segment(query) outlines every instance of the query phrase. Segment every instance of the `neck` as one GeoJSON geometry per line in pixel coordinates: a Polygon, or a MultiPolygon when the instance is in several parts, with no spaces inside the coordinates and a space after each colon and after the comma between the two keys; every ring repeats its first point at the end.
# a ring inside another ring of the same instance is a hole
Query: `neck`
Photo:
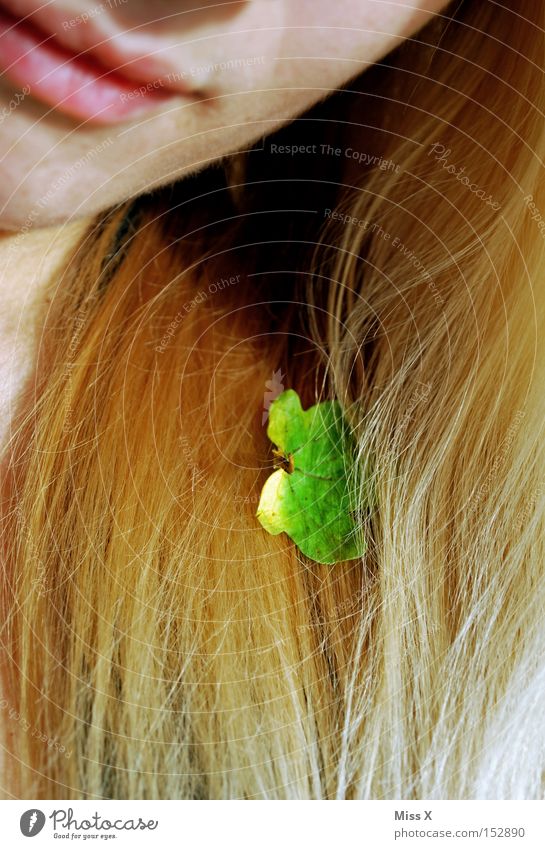
{"type": "Polygon", "coordinates": [[[90,223],[86,220],[79,220],[66,225],[23,232],[0,232],[0,455],[9,439],[14,407],[20,394],[31,375],[35,364],[41,329],[47,313],[48,302],[57,285],[61,284],[62,270],[71,252],[90,223]]]}

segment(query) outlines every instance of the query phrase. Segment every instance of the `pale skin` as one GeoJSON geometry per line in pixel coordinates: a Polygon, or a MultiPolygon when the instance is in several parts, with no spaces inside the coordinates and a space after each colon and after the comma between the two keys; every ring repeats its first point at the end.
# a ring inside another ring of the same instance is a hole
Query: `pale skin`
{"type": "MultiPolygon", "coordinates": [[[[414,33],[448,5],[444,0],[333,0],[248,0],[221,4],[207,0],[76,0],[3,0],[0,9],[30,20],[65,47],[88,50],[110,69],[118,68],[139,87],[143,76],[127,60],[135,56],[148,57],[145,81],[184,78],[190,95],[175,93],[149,110],[105,126],[70,116],[30,95],[20,98],[22,86],[0,73],[0,339],[0,454],[8,444],[13,412],[23,384],[32,372],[48,300],[66,258],[93,215],[144,191],[176,180],[231,152],[249,147],[258,139],[303,112],[327,93],[341,87],[414,33]]],[[[0,768],[0,785],[7,787],[10,778],[0,768]]]]}

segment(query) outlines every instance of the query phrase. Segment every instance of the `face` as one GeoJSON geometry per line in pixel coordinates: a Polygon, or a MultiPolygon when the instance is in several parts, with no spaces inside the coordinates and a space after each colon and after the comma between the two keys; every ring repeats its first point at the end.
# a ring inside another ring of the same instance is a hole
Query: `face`
{"type": "Polygon", "coordinates": [[[122,0],[0,0],[0,228],[15,229],[45,226],[96,213],[130,197],[198,170],[217,158],[246,147],[310,107],[330,91],[341,86],[415,32],[448,3],[440,0],[405,0],[403,4],[361,0],[122,0]]]}

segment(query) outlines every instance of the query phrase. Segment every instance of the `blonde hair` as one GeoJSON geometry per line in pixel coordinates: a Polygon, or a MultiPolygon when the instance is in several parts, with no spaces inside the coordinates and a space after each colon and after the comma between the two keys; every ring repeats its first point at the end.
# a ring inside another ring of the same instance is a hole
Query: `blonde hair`
{"type": "Polygon", "coordinates": [[[527,4],[523,15],[494,3],[469,2],[432,24],[356,81],[277,134],[280,141],[319,138],[345,151],[354,140],[369,153],[344,176],[347,156],[319,155],[289,161],[270,152],[269,140],[182,184],[109,213],[93,224],[57,284],[32,389],[25,398],[10,451],[10,497],[3,507],[8,617],[3,639],[10,653],[9,699],[19,718],[11,762],[20,795],[35,798],[428,798],[543,798],[545,730],[542,718],[545,585],[544,370],[538,347],[545,320],[542,163],[544,140],[543,30],[545,3],[527,4]],[[255,520],[257,497],[272,463],[262,415],[267,382],[277,373],[309,403],[324,397],[339,397],[355,431],[362,465],[372,456],[378,504],[364,524],[370,547],[363,561],[323,566],[304,560],[286,537],[269,537],[255,520]],[[293,185],[297,196],[288,214],[286,196],[293,185]]]}

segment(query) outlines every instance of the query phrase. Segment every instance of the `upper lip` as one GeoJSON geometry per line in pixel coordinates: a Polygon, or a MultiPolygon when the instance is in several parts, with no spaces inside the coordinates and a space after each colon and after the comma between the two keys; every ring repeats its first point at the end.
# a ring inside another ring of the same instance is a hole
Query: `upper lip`
{"type": "Polygon", "coordinates": [[[36,26],[58,44],[79,56],[97,60],[103,67],[137,83],[155,83],[173,92],[188,93],[191,87],[188,83],[188,75],[182,72],[179,65],[171,60],[165,52],[168,48],[164,43],[138,28],[126,31],[117,26],[105,12],[75,26],[65,26],[77,17],[77,12],[60,8],[55,4],[46,5],[42,3],[22,17],[20,0],[0,0],[0,4],[17,19],[36,26]]]}

